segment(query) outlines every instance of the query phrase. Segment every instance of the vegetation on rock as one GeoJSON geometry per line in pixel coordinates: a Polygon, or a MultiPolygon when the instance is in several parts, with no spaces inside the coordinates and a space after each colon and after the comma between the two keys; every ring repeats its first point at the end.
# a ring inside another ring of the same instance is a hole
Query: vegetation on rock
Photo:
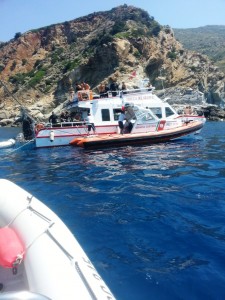
{"type": "Polygon", "coordinates": [[[211,26],[197,27],[199,28],[178,29],[174,29],[175,37],[183,44],[185,48],[195,51],[199,52],[206,55],[225,73],[225,26],[220,25],[209,25],[211,26]]]}

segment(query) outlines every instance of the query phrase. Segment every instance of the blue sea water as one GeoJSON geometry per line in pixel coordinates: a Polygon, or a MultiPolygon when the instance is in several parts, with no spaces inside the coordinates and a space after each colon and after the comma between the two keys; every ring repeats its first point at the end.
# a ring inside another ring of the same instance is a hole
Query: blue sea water
{"type": "MultiPolygon", "coordinates": [[[[200,135],[195,139],[183,140],[155,145],[102,150],[86,151],[79,148],[67,147],[29,150],[15,149],[0,150],[0,178],[6,178],[21,186],[49,206],[70,228],[105,281],[118,300],[130,300],[225,299],[225,122],[207,122],[200,135]]],[[[0,141],[15,136],[17,128],[0,128],[0,141]]]]}

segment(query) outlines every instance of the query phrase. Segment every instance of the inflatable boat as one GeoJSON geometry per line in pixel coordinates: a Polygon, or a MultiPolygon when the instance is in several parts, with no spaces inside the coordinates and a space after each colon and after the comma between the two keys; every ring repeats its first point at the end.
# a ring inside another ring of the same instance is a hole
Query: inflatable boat
{"type": "Polygon", "coordinates": [[[0,144],[0,149],[3,148],[7,148],[11,147],[15,145],[16,141],[15,139],[10,139],[6,141],[1,141],[0,144]]]}
{"type": "Polygon", "coordinates": [[[0,299],[50,299],[54,300],[77,299],[83,300],[88,299],[105,299],[110,300],[115,298],[81,247],[76,239],[59,217],[44,204],[26,191],[12,182],[4,179],[0,179],[0,289],[0,299]]]}

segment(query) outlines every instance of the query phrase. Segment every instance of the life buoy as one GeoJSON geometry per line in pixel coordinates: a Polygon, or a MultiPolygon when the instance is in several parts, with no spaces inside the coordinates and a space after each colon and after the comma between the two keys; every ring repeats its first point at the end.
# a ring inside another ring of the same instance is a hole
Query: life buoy
{"type": "Polygon", "coordinates": [[[16,264],[18,264],[22,261],[24,254],[24,249],[25,249],[22,243],[13,229],[8,227],[3,227],[5,228],[0,228],[0,264],[2,267],[9,268],[14,268],[16,264]]]}

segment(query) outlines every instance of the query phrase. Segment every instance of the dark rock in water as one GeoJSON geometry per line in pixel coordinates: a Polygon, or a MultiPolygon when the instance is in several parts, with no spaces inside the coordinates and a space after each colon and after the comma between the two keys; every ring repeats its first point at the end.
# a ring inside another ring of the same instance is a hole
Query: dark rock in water
{"type": "Polygon", "coordinates": [[[206,106],[208,107],[203,107],[202,109],[206,118],[209,120],[213,121],[217,121],[224,120],[225,118],[225,110],[217,107],[218,106],[206,106]]]}

